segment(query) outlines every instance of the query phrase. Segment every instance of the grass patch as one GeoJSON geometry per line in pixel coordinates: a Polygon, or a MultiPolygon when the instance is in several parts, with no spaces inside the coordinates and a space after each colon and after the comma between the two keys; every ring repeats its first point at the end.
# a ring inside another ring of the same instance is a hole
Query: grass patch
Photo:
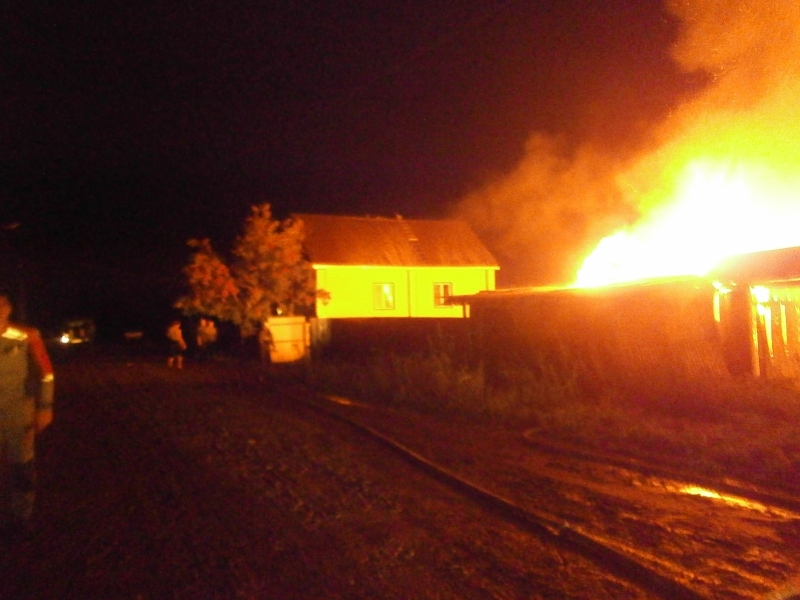
{"type": "Polygon", "coordinates": [[[693,379],[655,369],[636,371],[629,380],[596,381],[584,365],[561,352],[527,358],[525,364],[491,364],[462,355],[444,340],[437,340],[422,352],[376,352],[349,359],[330,357],[315,360],[308,379],[317,390],[383,406],[514,425],[535,431],[540,438],[564,441],[592,449],[626,453],[642,459],[693,469],[711,476],[736,478],[759,484],[800,492],[800,390],[794,381],[734,380],[730,378],[693,379]]]}

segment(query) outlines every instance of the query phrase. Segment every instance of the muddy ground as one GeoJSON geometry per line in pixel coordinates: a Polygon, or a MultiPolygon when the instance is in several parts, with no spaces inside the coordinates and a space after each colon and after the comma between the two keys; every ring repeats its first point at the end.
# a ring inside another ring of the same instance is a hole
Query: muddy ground
{"type": "MultiPolygon", "coordinates": [[[[59,362],[57,370],[57,419],[39,441],[40,495],[31,538],[19,543],[0,545],[0,598],[108,599],[215,598],[644,598],[653,597],[583,557],[551,545],[469,501],[360,432],[305,405],[320,399],[303,388],[292,373],[266,372],[257,364],[227,361],[188,365],[183,371],[167,370],[159,356],[105,355],[98,351],[59,362]]],[[[520,432],[451,422],[432,427],[404,425],[408,438],[440,461],[486,479],[494,461],[505,461],[496,448],[520,442],[520,432]]],[[[794,566],[785,561],[741,594],[715,597],[752,597],[794,566]]],[[[533,506],[553,501],[538,483],[528,480],[525,497],[533,506]]],[[[496,470],[508,490],[518,489],[519,471],[496,470]]],[[[778,554],[786,546],[776,541],[778,554]]]]}

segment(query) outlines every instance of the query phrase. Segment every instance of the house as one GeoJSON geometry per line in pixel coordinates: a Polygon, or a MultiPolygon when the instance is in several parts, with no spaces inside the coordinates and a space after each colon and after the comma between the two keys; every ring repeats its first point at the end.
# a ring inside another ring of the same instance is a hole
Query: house
{"type": "Polygon", "coordinates": [[[305,228],[305,248],[316,274],[318,297],[316,304],[316,319],[455,318],[467,317],[463,306],[449,304],[447,300],[454,295],[473,294],[495,288],[495,275],[499,267],[497,261],[465,222],[454,220],[433,220],[340,216],[305,214],[295,214],[292,218],[302,220],[305,228]]]}

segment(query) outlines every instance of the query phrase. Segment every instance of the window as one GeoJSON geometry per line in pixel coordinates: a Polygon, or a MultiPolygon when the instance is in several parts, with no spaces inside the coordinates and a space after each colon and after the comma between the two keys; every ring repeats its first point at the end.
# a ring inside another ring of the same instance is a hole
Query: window
{"type": "Polygon", "coordinates": [[[440,307],[445,306],[446,299],[453,295],[452,288],[452,283],[434,283],[434,306],[440,307]]]}
{"type": "Polygon", "coordinates": [[[393,310],[395,307],[395,303],[394,284],[390,283],[375,283],[373,286],[373,296],[374,308],[377,310],[393,310]]]}

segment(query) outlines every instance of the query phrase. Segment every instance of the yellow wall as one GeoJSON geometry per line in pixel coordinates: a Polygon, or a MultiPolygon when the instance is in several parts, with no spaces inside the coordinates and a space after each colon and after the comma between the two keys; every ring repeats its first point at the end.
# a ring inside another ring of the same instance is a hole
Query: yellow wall
{"type": "Polygon", "coordinates": [[[392,267],[315,266],[317,277],[317,288],[330,292],[330,300],[326,303],[318,299],[316,309],[318,318],[417,317],[459,318],[463,316],[462,306],[434,306],[434,283],[451,283],[453,295],[472,294],[495,287],[495,269],[482,267],[432,267],[414,268],[392,267]],[[395,304],[394,309],[375,309],[373,295],[373,284],[388,283],[394,284],[395,304]]]}

